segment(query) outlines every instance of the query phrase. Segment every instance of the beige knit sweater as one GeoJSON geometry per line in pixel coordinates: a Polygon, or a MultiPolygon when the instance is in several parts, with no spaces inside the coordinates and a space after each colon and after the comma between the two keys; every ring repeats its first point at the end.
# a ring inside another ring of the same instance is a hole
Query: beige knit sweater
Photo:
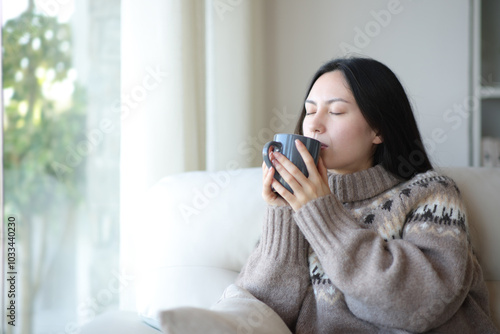
{"type": "Polygon", "coordinates": [[[240,274],[237,284],[274,309],[294,333],[419,333],[423,332],[442,333],[498,333],[489,316],[488,297],[480,266],[473,252],[469,239],[466,213],[458,188],[452,180],[433,171],[417,175],[411,180],[403,182],[379,166],[349,175],[329,175],[329,184],[333,194],[311,201],[296,213],[289,207],[268,207],[260,242],[240,274]]]}

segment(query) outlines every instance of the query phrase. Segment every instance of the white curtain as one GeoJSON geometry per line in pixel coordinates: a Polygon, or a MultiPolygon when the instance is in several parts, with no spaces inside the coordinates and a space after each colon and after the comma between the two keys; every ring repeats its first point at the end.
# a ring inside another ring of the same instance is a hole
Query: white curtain
{"type": "MultiPolygon", "coordinates": [[[[261,162],[259,147],[252,146],[252,138],[262,127],[266,112],[263,107],[262,60],[263,44],[261,46],[263,1],[215,0],[122,0],[122,93],[120,105],[122,114],[121,149],[121,265],[126,273],[134,274],[134,233],[140,226],[140,210],[137,206],[147,189],[167,175],[192,170],[219,170],[258,166],[261,162]]],[[[128,289],[129,295],[122,296],[121,308],[133,309],[134,302],[133,289],[128,289]]]]}

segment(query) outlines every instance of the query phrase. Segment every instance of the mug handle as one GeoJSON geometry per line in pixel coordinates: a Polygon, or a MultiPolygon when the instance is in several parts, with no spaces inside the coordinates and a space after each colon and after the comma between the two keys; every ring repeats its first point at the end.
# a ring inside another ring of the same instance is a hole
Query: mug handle
{"type": "Polygon", "coordinates": [[[264,145],[262,153],[263,157],[263,159],[268,167],[268,168],[272,167],[272,164],[269,158],[269,150],[272,146],[273,147],[276,149],[272,151],[276,151],[281,152],[282,148],[282,143],[275,141],[270,141],[264,145]]]}

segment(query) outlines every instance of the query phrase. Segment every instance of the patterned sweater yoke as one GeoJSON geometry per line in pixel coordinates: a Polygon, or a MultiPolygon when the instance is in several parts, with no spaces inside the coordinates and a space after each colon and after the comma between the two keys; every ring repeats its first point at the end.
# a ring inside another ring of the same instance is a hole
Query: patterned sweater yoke
{"type": "Polygon", "coordinates": [[[344,332],[367,333],[405,333],[424,332],[455,333],[459,332],[482,333],[498,333],[489,316],[488,297],[480,266],[472,250],[468,233],[467,217],[459,190],[453,180],[434,171],[419,174],[407,181],[402,181],[379,165],[363,171],[347,175],[329,174],[329,184],[332,194],[313,200],[294,213],[290,207],[268,207],[263,227],[261,241],[239,276],[237,283],[274,309],[294,333],[340,333],[344,332]]]}

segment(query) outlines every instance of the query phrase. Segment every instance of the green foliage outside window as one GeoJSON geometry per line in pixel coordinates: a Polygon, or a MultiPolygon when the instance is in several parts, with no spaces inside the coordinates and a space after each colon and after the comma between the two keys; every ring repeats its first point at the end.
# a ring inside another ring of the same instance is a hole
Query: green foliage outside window
{"type": "Polygon", "coordinates": [[[72,78],[75,72],[72,68],[72,57],[71,52],[72,34],[70,25],[38,12],[31,0],[28,9],[19,16],[6,22],[2,29],[3,84],[4,92],[4,188],[5,214],[10,215],[14,214],[18,223],[18,241],[20,289],[23,293],[22,300],[18,301],[21,328],[8,328],[19,333],[32,333],[33,306],[52,264],[48,249],[67,237],[75,231],[76,212],[83,199],[85,161],[84,157],[76,164],[67,164],[68,151],[84,138],[86,120],[85,115],[86,104],[84,90],[72,78]],[[50,93],[55,84],[74,91],[59,98],[50,93]]]}
{"type": "Polygon", "coordinates": [[[79,186],[82,180],[79,171],[83,168],[83,164],[70,168],[65,161],[68,150],[83,136],[85,125],[85,105],[83,89],[75,84],[72,99],[66,105],[60,106],[57,101],[45,97],[44,90],[51,85],[64,82],[71,70],[71,30],[69,24],[58,22],[56,18],[44,16],[31,7],[17,18],[7,21],[3,28],[3,90],[12,94],[9,104],[5,105],[4,126],[4,168],[8,174],[5,183],[6,203],[10,209],[19,212],[41,213],[47,210],[52,202],[51,197],[58,195],[53,187],[60,183],[64,184],[65,195],[76,201],[79,197],[79,186]],[[66,167],[61,169],[61,164],[66,167]]]}

